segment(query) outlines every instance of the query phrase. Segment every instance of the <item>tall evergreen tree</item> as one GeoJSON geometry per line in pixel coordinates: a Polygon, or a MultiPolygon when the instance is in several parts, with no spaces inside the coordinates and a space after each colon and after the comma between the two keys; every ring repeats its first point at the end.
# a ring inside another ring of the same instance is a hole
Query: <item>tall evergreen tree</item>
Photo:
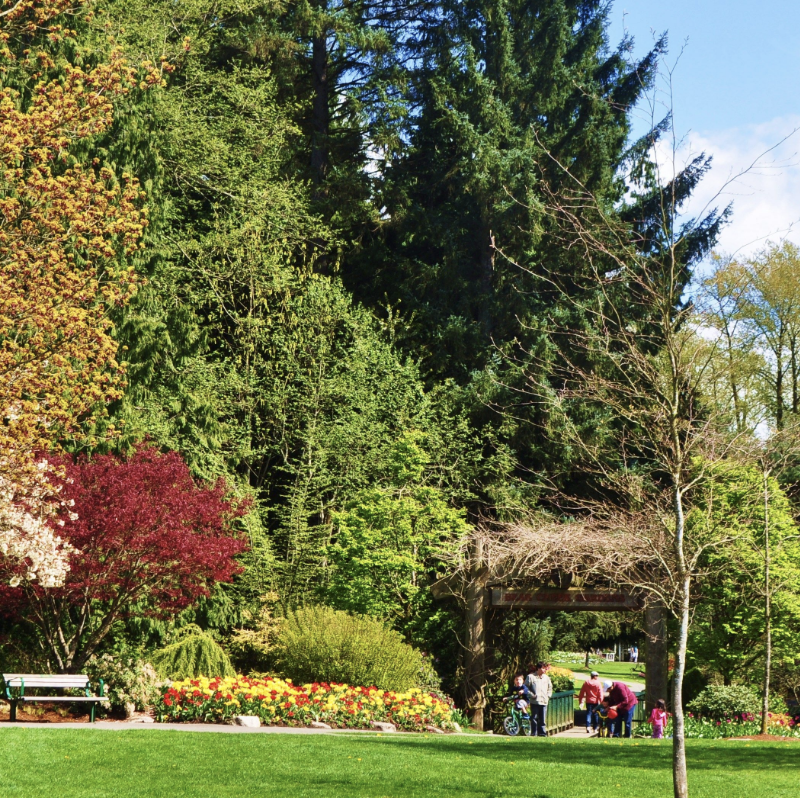
{"type": "Polygon", "coordinates": [[[375,202],[379,174],[375,164],[402,146],[402,124],[408,115],[407,88],[409,59],[414,55],[411,46],[438,4],[432,0],[302,0],[290,3],[271,3],[271,13],[254,15],[245,37],[239,42],[250,58],[260,59],[271,67],[280,88],[280,97],[302,133],[302,143],[295,153],[296,175],[312,182],[312,207],[338,235],[338,242],[318,242],[314,268],[321,273],[333,273],[343,252],[356,245],[367,232],[380,222],[379,206],[375,202]]]}
{"type": "Polygon", "coordinates": [[[495,343],[509,342],[521,334],[521,323],[533,320],[549,302],[509,259],[528,268],[566,271],[580,267],[549,238],[537,191],[539,180],[561,180],[549,157],[569,165],[575,176],[612,203],[620,198],[625,188],[617,173],[626,151],[630,111],[651,77],[654,53],[632,65],[626,56],[627,42],[615,51],[607,48],[607,7],[598,0],[501,0],[440,3],[441,17],[420,42],[418,64],[413,76],[413,102],[417,110],[408,120],[409,150],[386,167],[383,199],[387,216],[372,246],[346,263],[345,279],[377,303],[387,296],[409,315],[414,314],[408,345],[421,353],[431,378],[454,377],[461,382],[490,362],[495,343]]]}

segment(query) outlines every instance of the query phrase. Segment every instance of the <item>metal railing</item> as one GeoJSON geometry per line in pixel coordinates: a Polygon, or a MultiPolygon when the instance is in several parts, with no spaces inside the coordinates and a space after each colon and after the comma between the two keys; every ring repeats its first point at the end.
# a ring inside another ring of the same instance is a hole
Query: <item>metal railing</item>
{"type": "MultiPolygon", "coordinates": [[[[576,712],[581,712],[581,722],[583,722],[583,714],[581,710],[576,710],[575,703],[576,690],[571,690],[555,692],[552,696],[548,705],[546,723],[549,734],[555,734],[574,727],[575,723],[576,712]]],[[[488,709],[491,720],[491,726],[496,733],[502,733],[502,719],[507,713],[507,707],[498,700],[490,703],[488,709]]],[[[635,694],[639,702],[634,711],[633,722],[635,726],[647,722],[648,718],[645,705],[645,693],[642,691],[635,694]]]]}
{"type": "Polygon", "coordinates": [[[552,696],[547,709],[546,724],[549,734],[555,734],[574,727],[574,720],[575,716],[574,707],[574,701],[575,691],[573,690],[555,692],[552,696]]]}

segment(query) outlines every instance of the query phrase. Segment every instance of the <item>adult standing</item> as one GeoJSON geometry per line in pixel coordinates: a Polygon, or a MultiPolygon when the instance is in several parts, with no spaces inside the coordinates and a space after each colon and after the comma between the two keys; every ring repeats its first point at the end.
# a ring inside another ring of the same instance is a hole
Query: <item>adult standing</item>
{"type": "Polygon", "coordinates": [[[592,730],[597,731],[599,727],[599,716],[598,712],[604,697],[604,688],[597,671],[592,671],[589,679],[584,682],[580,690],[578,698],[580,704],[586,702],[587,711],[586,714],[586,731],[588,734],[592,730]]]}
{"type": "Polygon", "coordinates": [[[525,683],[535,695],[532,700],[531,709],[532,721],[536,728],[536,736],[547,737],[546,720],[547,707],[553,692],[552,682],[547,674],[550,665],[545,662],[538,662],[533,673],[529,674],[525,683]]]}
{"type": "Polygon", "coordinates": [[[609,708],[616,710],[618,717],[611,722],[611,736],[621,737],[621,723],[625,722],[625,729],[624,736],[629,739],[632,735],[632,722],[634,713],[638,700],[635,695],[626,684],[619,682],[611,682],[607,681],[602,684],[608,692],[607,697],[609,708]]]}

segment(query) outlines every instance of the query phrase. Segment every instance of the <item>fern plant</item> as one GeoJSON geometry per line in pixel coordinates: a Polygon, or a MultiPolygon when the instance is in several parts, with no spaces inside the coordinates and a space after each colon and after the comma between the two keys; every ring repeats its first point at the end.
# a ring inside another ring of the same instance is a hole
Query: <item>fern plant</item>
{"type": "Polygon", "coordinates": [[[236,673],[225,651],[207,634],[195,624],[189,624],[178,632],[177,640],[154,653],[151,658],[153,665],[162,677],[175,680],[193,678],[200,676],[216,677],[221,676],[235,676],[236,673]]]}

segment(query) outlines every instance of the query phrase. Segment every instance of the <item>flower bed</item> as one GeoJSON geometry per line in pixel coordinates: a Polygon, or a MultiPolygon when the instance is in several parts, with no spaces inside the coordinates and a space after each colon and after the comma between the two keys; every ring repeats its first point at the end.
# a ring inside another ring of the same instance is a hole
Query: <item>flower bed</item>
{"type": "MultiPolygon", "coordinates": [[[[741,737],[757,735],[761,733],[761,718],[751,713],[745,713],[733,717],[720,720],[698,717],[689,713],[685,719],[685,732],[687,738],[718,739],[722,738],[741,737]]],[[[788,715],[769,713],[768,734],[775,736],[800,738],[800,726],[788,715]]],[[[671,722],[666,732],[671,735],[671,722]]]]}
{"type": "Polygon", "coordinates": [[[267,725],[307,726],[314,721],[321,721],[337,728],[369,728],[371,721],[390,722],[405,730],[422,731],[429,725],[444,729],[453,729],[452,706],[438,695],[415,688],[405,692],[382,691],[372,687],[356,687],[340,684],[316,683],[299,686],[287,680],[238,676],[231,678],[200,678],[174,682],[168,687],[164,687],[156,703],[156,717],[159,722],[177,722],[194,721],[222,723],[237,715],[256,715],[267,725]]]}
{"type": "MultiPolygon", "coordinates": [[[[554,662],[563,663],[580,666],[581,670],[586,668],[586,660],[585,653],[575,652],[555,651],[550,653],[550,660],[554,662]]],[[[594,654],[590,654],[589,661],[589,666],[603,664],[607,662],[605,658],[594,654]]]]}

